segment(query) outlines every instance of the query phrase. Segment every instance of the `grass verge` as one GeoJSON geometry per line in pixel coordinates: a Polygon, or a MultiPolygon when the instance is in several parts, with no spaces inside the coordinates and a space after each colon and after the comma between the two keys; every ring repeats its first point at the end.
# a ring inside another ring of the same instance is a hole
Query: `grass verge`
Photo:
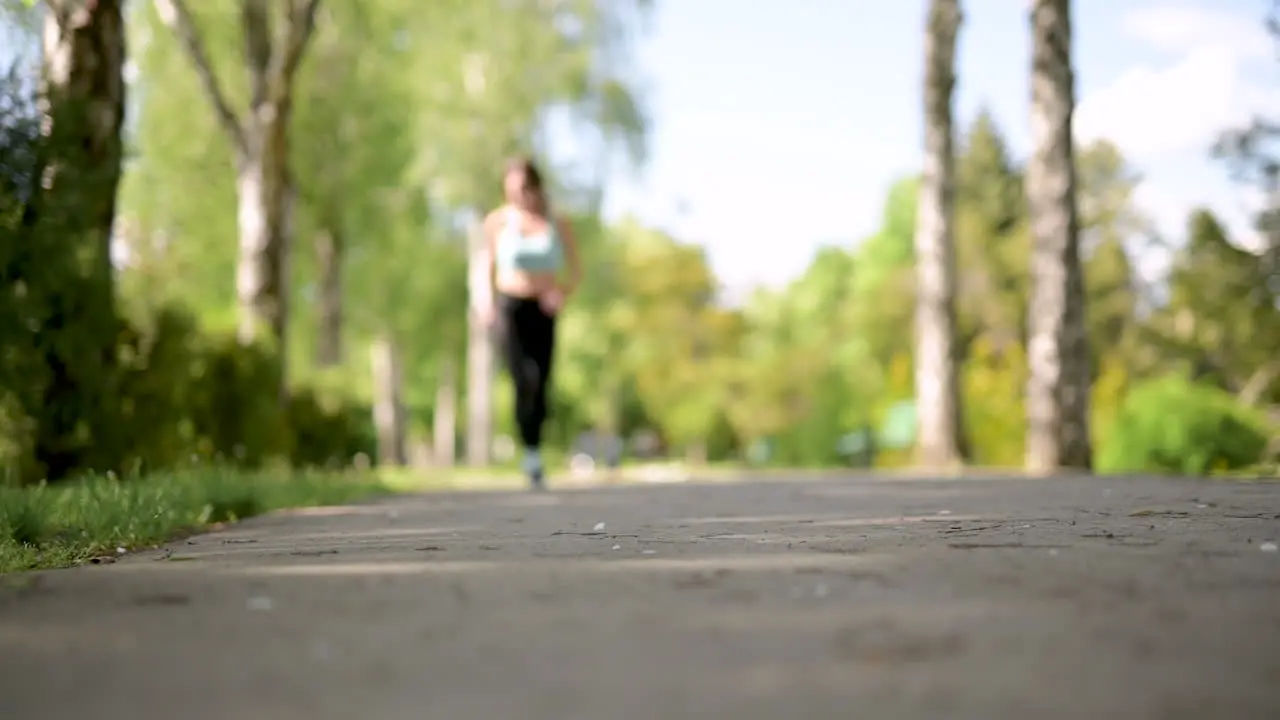
{"type": "Polygon", "coordinates": [[[1280,481],[1280,461],[1255,465],[1238,471],[1225,471],[1215,475],[1222,479],[1226,479],[1257,482],[1262,481],[1267,482],[1280,481]]]}
{"type": "Polygon", "coordinates": [[[185,532],[286,508],[341,504],[391,492],[384,484],[369,477],[319,472],[246,472],[227,469],[202,469],[119,480],[111,476],[99,476],[64,484],[18,488],[0,488],[0,574],[29,570],[65,567],[128,550],[158,545],[185,532]]]}

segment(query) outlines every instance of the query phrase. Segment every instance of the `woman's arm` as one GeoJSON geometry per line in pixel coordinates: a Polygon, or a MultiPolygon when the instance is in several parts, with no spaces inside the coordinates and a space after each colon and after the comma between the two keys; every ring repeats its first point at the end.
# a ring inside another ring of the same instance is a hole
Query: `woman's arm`
{"type": "Polygon", "coordinates": [[[493,211],[485,219],[482,227],[483,239],[483,259],[490,288],[496,288],[496,243],[498,219],[498,211],[493,211]]]}
{"type": "Polygon", "coordinates": [[[571,294],[578,287],[582,280],[582,270],[577,241],[569,222],[561,217],[557,222],[559,232],[563,245],[568,273],[568,278],[561,291],[566,295],[571,294]]]}
{"type": "Polygon", "coordinates": [[[470,280],[473,307],[487,323],[493,314],[496,290],[496,262],[495,249],[494,214],[492,213],[484,219],[481,227],[482,243],[475,261],[479,264],[480,268],[472,268],[470,280]]]}

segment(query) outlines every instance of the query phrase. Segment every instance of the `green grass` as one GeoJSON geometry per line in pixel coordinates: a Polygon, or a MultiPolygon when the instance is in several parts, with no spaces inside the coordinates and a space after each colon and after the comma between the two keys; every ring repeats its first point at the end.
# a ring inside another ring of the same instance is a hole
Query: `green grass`
{"type": "MultiPolygon", "coordinates": [[[[563,453],[548,452],[544,456],[551,487],[595,485],[643,484],[648,471],[654,468],[682,471],[688,480],[702,482],[749,480],[763,476],[801,478],[838,472],[867,472],[864,470],[836,467],[757,467],[739,462],[729,461],[693,464],[677,460],[644,461],[627,459],[614,471],[599,467],[594,476],[582,481],[572,476],[563,453]]],[[[467,491],[507,491],[525,488],[528,483],[515,460],[482,468],[460,466],[445,468],[378,468],[373,471],[384,485],[398,492],[467,491]]],[[[895,471],[879,470],[890,474],[895,471]]]]}
{"type": "Polygon", "coordinates": [[[101,556],[117,556],[120,547],[129,550],[157,545],[189,531],[286,508],[341,504],[392,491],[370,477],[318,472],[246,472],[227,469],[202,469],[175,473],[165,473],[124,480],[105,475],[65,484],[19,488],[0,488],[0,573],[73,566],[101,556]]]}
{"type": "Polygon", "coordinates": [[[1280,481],[1280,461],[1259,464],[1239,470],[1215,473],[1215,477],[1246,481],[1280,481]]]}

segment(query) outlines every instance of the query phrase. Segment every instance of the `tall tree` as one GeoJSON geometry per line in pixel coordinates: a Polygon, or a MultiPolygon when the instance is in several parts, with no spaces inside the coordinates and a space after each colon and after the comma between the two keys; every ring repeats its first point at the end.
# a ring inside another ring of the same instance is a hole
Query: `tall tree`
{"type": "Polygon", "coordinates": [[[292,295],[300,315],[309,314],[310,329],[299,316],[290,335],[294,342],[313,339],[315,367],[338,366],[344,358],[343,345],[353,332],[373,325],[375,333],[383,331],[394,308],[370,301],[371,290],[385,289],[388,265],[407,262],[400,248],[392,255],[390,236],[405,228],[420,242],[427,222],[427,214],[412,206],[421,204],[422,188],[406,178],[416,146],[412,135],[419,113],[412,100],[417,74],[406,71],[407,48],[396,42],[408,20],[402,7],[374,6],[344,0],[323,5],[305,67],[300,71],[295,90],[297,113],[294,123],[293,163],[298,175],[298,232],[311,235],[311,253],[296,252],[293,275],[299,287],[292,295]],[[372,288],[361,282],[370,262],[383,271],[372,288]]]}
{"type": "Polygon", "coordinates": [[[1130,167],[1116,146],[1106,141],[1097,141],[1078,150],[1076,155],[1078,208],[1080,220],[1082,260],[1084,264],[1092,365],[1096,375],[1105,354],[1126,364],[1132,361],[1132,343],[1135,339],[1140,289],[1129,256],[1129,246],[1150,232],[1150,224],[1134,204],[1134,196],[1142,178],[1130,167]]]}
{"type": "Polygon", "coordinates": [[[160,20],[174,32],[191,62],[204,93],[233,149],[237,178],[236,185],[239,244],[236,283],[239,312],[239,337],[243,343],[270,336],[284,358],[288,315],[287,271],[291,237],[294,185],[290,170],[289,136],[295,76],[313,31],[319,0],[290,0],[281,4],[263,0],[239,0],[239,7],[245,63],[249,76],[249,98],[244,112],[235,112],[204,47],[198,24],[184,0],[153,0],[160,20]]]}
{"type": "Polygon", "coordinates": [[[960,357],[967,358],[969,347],[985,334],[994,350],[1002,352],[1020,343],[1024,337],[1028,239],[1025,232],[1025,202],[1021,170],[1011,158],[1007,143],[993,117],[983,110],[972,123],[957,158],[956,219],[955,241],[959,279],[957,289],[958,301],[960,357]]]}
{"type": "Polygon", "coordinates": [[[47,139],[40,176],[43,192],[32,196],[34,221],[58,223],[58,233],[75,236],[82,246],[78,252],[90,258],[96,287],[87,302],[106,308],[114,307],[110,245],[123,157],[122,130],[126,95],[123,71],[126,54],[125,31],[121,0],[100,0],[88,3],[71,0],[47,0],[44,14],[42,88],[43,132],[47,139]]]}
{"type": "MultiPolygon", "coordinates": [[[[1261,236],[1262,254],[1266,269],[1265,290],[1274,296],[1280,297],[1280,117],[1255,117],[1247,126],[1228,130],[1219,137],[1213,149],[1214,156],[1227,163],[1234,178],[1239,182],[1251,185],[1261,196],[1262,203],[1255,219],[1255,228],[1261,236]]],[[[1267,31],[1275,45],[1280,59],[1280,0],[1272,0],[1266,23],[1267,31]]]]}
{"type": "MultiPolygon", "coordinates": [[[[113,435],[119,428],[110,413],[118,322],[115,307],[111,244],[123,155],[121,135],[125,105],[124,61],[127,53],[121,0],[100,0],[90,3],[68,0],[47,0],[44,4],[40,106],[42,142],[23,218],[25,236],[17,263],[6,269],[27,294],[40,297],[38,315],[31,319],[35,345],[44,356],[43,397],[39,399],[40,434],[37,452],[50,477],[58,477],[78,467],[111,467],[115,465],[113,435]]],[[[15,347],[22,341],[11,337],[5,344],[15,347]]]]}
{"type": "Polygon", "coordinates": [[[1231,242],[1220,222],[1209,211],[1197,210],[1189,218],[1186,244],[1178,252],[1169,278],[1170,302],[1151,319],[1148,337],[1159,343],[1166,353],[1201,383],[1211,384],[1235,394],[1244,404],[1272,404],[1278,396],[1274,389],[1280,376],[1280,364],[1273,349],[1280,343],[1280,313],[1274,296],[1266,289],[1271,269],[1266,257],[1240,248],[1231,242]]]}
{"type": "Polygon", "coordinates": [[[1075,98],[1070,0],[1033,0],[1030,18],[1033,42],[1031,77],[1031,123],[1033,148],[1026,179],[1033,244],[1031,264],[1032,288],[1029,315],[1027,410],[1028,418],[1026,467],[1033,472],[1049,472],[1061,468],[1090,469],[1092,453],[1089,426],[1090,357],[1085,310],[1085,292],[1081,266],[1072,126],[1075,98]]]}
{"type": "Polygon", "coordinates": [[[962,461],[963,453],[956,333],[956,263],[953,228],[955,187],[954,136],[952,103],[955,80],[956,39],[962,18],[958,0],[932,0],[929,6],[925,44],[924,110],[925,114],[925,160],[919,190],[915,242],[917,273],[915,384],[918,409],[917,460],[926,466],[952,466],[962,461]]]}
{"type": "Polygon", "coordinates": [[[909,358],[914,338],[901,330],[910,324],[915,310],[915,271],[913,263],[919,181],[916,177],[895,182],[888,192],[882,213],[881,226],[878,232],[860,242],[854,251],[851,310],[860,335],[872,357],[886,366],[895,357],[909,358]]]}

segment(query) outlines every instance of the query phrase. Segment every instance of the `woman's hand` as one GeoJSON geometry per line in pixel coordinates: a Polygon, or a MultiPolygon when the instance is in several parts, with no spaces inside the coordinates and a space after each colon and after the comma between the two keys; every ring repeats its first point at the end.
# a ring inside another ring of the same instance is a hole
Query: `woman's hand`
{"type": "Polygon", "coordinates": [[[539,297],[539,304],[542,310],[548,315],[556,315],[563,307],[567,298],[565,291],[559,288],[553,288],[539,297]]]}

